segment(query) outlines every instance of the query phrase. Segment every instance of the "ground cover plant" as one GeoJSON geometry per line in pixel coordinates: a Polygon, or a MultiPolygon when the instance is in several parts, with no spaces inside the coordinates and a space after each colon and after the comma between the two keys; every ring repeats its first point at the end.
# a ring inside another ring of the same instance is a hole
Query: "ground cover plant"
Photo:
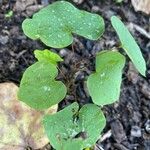
{"type": "MultiPolygon", "coordinates": [[[[44,116],[43,123],[47,134],[53,147],[59,150],[70,150],[74,145],[74,149],[79,150],[93,146],[99,137],[99,134],[105,126],[106,120],[100,108],[104,105],[111,104],[119,99],[122,74],[122,70],[125,64],[125,56],[116,49],[114,50],[105,50],[98,53],[96,57],[95,72],[88,77],[87,84],[88,90],[94,104],[88,104],[79,109],[78,103],[74,103],[63,110],[53,115],[48,115],[44,116]]],[[[42,9],[42,10],[35,14],[32,19],[26,19],[23,23],[23,29],[25,34],[33,40],[40,39],[45,44],[50,47],[57,48],[62,48],[71,44],[73,40],[73,34],[77,34],[86,38],[93,40],[100,38],[104,31],[104,23],[103,18],[98,15],[79,10],[69,3],[64,1],[59,1],[42,9]]],[[[31,65],[25,72],[21,81],[20,88],[18,95],[19,99],[27,104],[31,107],[38,110],[43,110],[51,106],[60,102],[65,97],[67,90],[64,83],[55,79],[58,73],[58,68],[57,63],[63,61],[59,56],[51,51],[47,50],[41,51],[36,49],[35,56],[38,60],[35,64],[31,65]]],[[[140,50],[134,39],[119,18],[113,15],[111,22],[119,37],[121,42],[120,46],[128,55],[139,72],[145,77],[146,66],[140,50]]]]}

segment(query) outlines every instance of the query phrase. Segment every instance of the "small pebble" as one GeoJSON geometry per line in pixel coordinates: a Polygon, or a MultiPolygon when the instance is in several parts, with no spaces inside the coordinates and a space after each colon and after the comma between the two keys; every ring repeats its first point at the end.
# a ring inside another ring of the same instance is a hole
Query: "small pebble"
{"type": "Polygon", "coordinates": [[[73,101],[75,100],[75,97],[72,95],[66,95],[66,100],[73,101]]]}
{"type": "Polygon", "coordinates": [[[101,10],[100,9],[98,6],[93,6],[92,9],[93,12],[97,12],[101,10]]]}
{"type": "Polygon", "coordinates": [[[45,6],[49,4],[49,1],[47,0],[41,0],[41,4],[45,6]]]}
{"type": "Polygon", "coordinates": [[[9,36],[1,36],[0,34],[0,43],[4,45],[7,43],[9,38],[7,37],[9,36]]]}
{"type": "Polygon", "coordinates": [[[141,137],[142,135],[141,128],[137,126],[132,126],[131,132],[131,136],[136,137],[141,137]]]}
{"type": "Polygon", "coordinates": [[[65,49],[61,49],[59,53],[61,57],[65,57],[67,54],[67,50],[65,49]]]}
{"type": "Polygon", "coordinates": [[[145,122],[145,128],[146,132],[150,133],[150,120],[147,120],[146,124],[145,122]]]}
{"type": "Polygon", "coordinates": [[[85,77],[83,72],[79,71],[75,73],[74,77],[76,81],[80,81],[84,79],[84,77],[85,77]]]}
{"type": "Polygon", "coordinates": [[[79,4],[83,3],[84,0],[73,0],[73,2],[79,4]]]}

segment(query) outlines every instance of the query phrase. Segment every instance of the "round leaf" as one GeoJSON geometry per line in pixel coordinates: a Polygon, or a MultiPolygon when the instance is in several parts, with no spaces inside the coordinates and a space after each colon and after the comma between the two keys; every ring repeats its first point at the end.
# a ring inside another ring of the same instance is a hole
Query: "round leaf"
{"type": "Polygon", "coordinates": [[[94,103],[101,106],[113,103],[114,102],[119,99],[120,92],[120,88],[122,77],[122,70],[125,64],[125,57],[118,52],[116,51],[103,51],[99,53],[98,53],[96,57],[96,73],[91,74],[88,79],[87,82],[88,89],[94,103]]]}
{"type": "Polygon", "coordinates": [[[34,64],[28,68],[27,69],[23,75],[20,86],[18,95],[19,99],[20,100],[24,102],[31,107],[35,109],[42,110],[48,108],[53,105],[58,103],[65,97],[66,93],[66,89],[65,85],[61,82],[59,81],[55,81],[55,77],[57,76],[58,71],[56,67],[57,66],[52,64],[48,62],[43,61],[45,62],[38,62],[34,64]]]}
{"type": "Polygon", "coordinates": [[[32,19],[25,19],[22,25],[23,30],[26,35],[32,39],[41,39],[42,42],[48,46],[56,48],[61,48],[65,47],[69,45],[73,42],[73,38],[72,34],[74,33],[93,40],[97,39],[103,34],[104,30],[104,23],[103,18],[96,14],[92,14],[85,11],[81,11],[74,7],[71,3],[64,1],[58,1],[40,10],[38,13],[34,14],[32,19]]]}
{"type": "Polygon", "coordinates": [[[99,108],[99,107],[93,104],[89,104],[85,105],[78,111],[79,107],[77,103],[74,103],[72,104],[56,114],[52,115],[47,115],[44,117],[44,121],[43,121],[45,129],[51,144],[56,150],[69,150],[73,148],[71,146],[75,145],[74,146],[74,150],[76,147],[76,150],[81,150],[87,147],[93,146],[95,144],[99,137],[100,133],[103,129],[105,127],[106,121],[104,116],[102,112],[99,108]]]}
{"type": "Polygon", "coordinates": [[[114,16],[111,18],[111,22],[113,26],[119,37],[122,44],[122,48],[124,49],[132,61],[138,71],[144,76],[145,76],[146,68],[146,64],[141,52],[141,51],[135,40],[131,34],[120,19],[118,17],[114,16]]]}

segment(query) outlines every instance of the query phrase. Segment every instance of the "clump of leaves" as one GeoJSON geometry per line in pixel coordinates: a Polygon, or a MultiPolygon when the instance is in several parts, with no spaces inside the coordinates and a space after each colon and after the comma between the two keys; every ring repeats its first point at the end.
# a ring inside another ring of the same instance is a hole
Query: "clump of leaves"
{"type": "Polygon", "coordinates": [[[29,67],[24,73],[22,78],[18,94],[18,98],[22,101],[29,105],[31,107],[35,109],[42,110],[48,108],[53,105],[58,103],[65,97],[66,93],[66,86],[60,81],[58,81],[55,79],[58,73],[57,64],[57,62],[62,61],[62,60],[59,55],[56,54],[47,50],[43,51],[37,50],[35,50],[35,55],[38,60],[39,61],[29,67]]]}
{"type": "Polygon", "coordinates": [[[104,23],[103,18],[96,14],[92,14],[88,12],[79,10],[72,5],[71,3],[64,1],[58,1],[46,7],[40,11],[38,13],[34,14],[32,19],[25,19],[22,25],[24,33],[29,37],[32,39],[39,39],[45,44],[48,46],[56,48],[60,48],[65,47],[69,45],[73,42],[73,35],[71,34],[77,34],[92,40],[96,40],[97,39],[103,34],[104,30],[104,23]]]}
{"type": "Polygon", "coordinates": [[[44,118],[44,124],[46,132],[50,140],[51,144],[55,149],[60,150],[68,150],[72,149],[72,146],[74,146],[74,150],[83,150],[84,148],[93,146],[98,139],[99,138],[99,134],[103,129],[105,127],[106,121],[102,111],[99,108],[99,107],[93,104],[88,104],[84,105],[79,111],[79,105],[76,103],[72,104],[61,111],[53,115],[46,115],[44,118]]]}
{"type": "MultiPolygon", "coordinates": [[[[81,150],[87,147],[94,145],[106,123],[105,117],[102,112],[96,104],[102,106],[112,103],[119,99],[122,76],[122,70],[125,64],[125,58],[118,50],[112,51],[105,51],[99,52],[96,56],[96,72],[89,76],[87,83],[88,89],[93,101],[95,104],[89,104],[85,105],[79,110],[78,104],[74,103],[56,114],[52,115],[46,115],[44,118],[44,126],[49,139],[53,147],[58,150],[70,150],[73,146],[75,150],[81,150]]],[[[22,26],[25,34],[32,39],[39,39],[48,46],[56,48],[62,48],[71,44],[73,40],[73,34],[77,34],[92,40],[100,38],[104,31],[104,20],[98,15],[79,10],[68,2],[62,1],[58,1],[44,8],[34,15],[32,19],[25,19],[22,26]]],[[[21,81],[20,88],[18,95],[19,99],[33,108],[42,110],[62,101],[66,94],[66,86],[61,81],[57,81],[56,77],[58,73],[57,63],[63,61],[58,55],[48,50],[41,51],[37,49],[34,53],[38,61],[26,70],[21,81]]],[[[132,36],[118,17],[112,16],[111,21],[113,26],[120,38],[123,48],[129,56],[140,73],[145,76],[146,66],[144,59],[138,46],[132,36]]]]}
{"type": "MultiPolygon", "coordinates": [[[[121,82],[122,80],[122,70],[125,64],[125,58],[123,55],[116,51],[103,51],[99,53],[98,53],[96,57],[96,73],[93,74],[89,76],[87,83],[88,89],[94,103],[101,106],[113,103],[114,102],[119,99],[121,82]]],[[[114,16],[112,16],[111,20],[112,24],[118,35],[121,41],[121,46],[126,52],[131,59],[138,71],[144,76],[145,76],[146,68],[146,64],[139,47],[134,39],[128,30],[123,23],[118,17],[114,16]]]]}

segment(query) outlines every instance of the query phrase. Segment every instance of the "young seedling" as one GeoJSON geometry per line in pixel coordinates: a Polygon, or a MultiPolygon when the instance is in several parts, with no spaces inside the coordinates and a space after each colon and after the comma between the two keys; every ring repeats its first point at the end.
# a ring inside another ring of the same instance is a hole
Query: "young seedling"
{"type": "Polygon", "coordinates": [[[39,39],[45,44],[48,46],[56,48],[61,48],[65,47],[69,45],[73,42],[73,38],[72,34],[77,34],[92,40],[96,40],[97,39],[103,34],[104,30],[104,23],[103,18],[96,14],[87,13],[89,12],[79,10],[73,6],[73,5],[68,2],[64,1],[58,1],[44,8],[38,12],[39,13],[34,14],[32,19],[25,19],[22,26],[25,34],[32,39],[39,39]]]}
{"type": "MultiPolygon", "coordinates": [[[[87,83],[88,89],[94,103],[101,106],[105,105],[110,104],[118,100],[119,100],[120,93],[120,89],[122,78],[122,70],[125,64],[125,58],[123,55],[116,51],[103,51],[99,53],[98,53],[96,57],[96,73],[93,74],[89,76],[87,83]]],[[[112,24],[117,33],[118,34],[122,44],[121,46],[126,52],[131,59],[138,71],[144,76],[145,76],[146,68],[146,64],[139,47],[134,39],[128,30],[123,23],[118,17],[112,15],[111,20],[112,24]]]]}
{"type": "Polygon", "coordinates": [[[18,97],[20,100],[24,102],[31,107],[35,109],[42,110],[50,107],[53,105],[58,103],[65,97],[66,93],[66,86],[60,81],[56,81],[55,79],[58,73],[57,65],[57,61],[58,62],[63,60],[56,54],[47,50],[42,51],[38,50],[35,50],[35,56],[38,60],[39,61],[29,67],[24,73],[22,78],[19,90],[18,97]]]}
{"type": "Polygon", "coordinates": [[[38,61],[42,62],[45,61],[43,62],[48,62],[53,64],[57,66],[58,61],[59,62],[62,62],[63,60],[59,55],[55,53],[50,51],[51,50],[46,49],[42,51],[40,50],[36,50],[35,49],[34,54],[38,61]]]}
{"type": "MultiPolygon", "coordinates": [[[[72,104],[61,111],[53,115],[46,115],[43,121],[46,132],[50,140],[51,145],[57,150],[69,150],[73,148],[76,150],[82,150],[95,144],[101,132],[105,126],[106,120],[102,112],[97,105],[101,106],[113,103],[119,99],[122,76],[122,70],[125,64],[125,58],[118,50],[112,51],[105,51],[99,52],[96,56],[96,72],[89,76],[87,83],[88,89],[93,101],[96,104],[85,104],[79,111],[79,107],[77,103],[72,104]]],[[[104,31],[104,20],[98,15],[79,10],[68,2],[62,1],[58,1],[44,8],[37,13],[33,15],[32,19],[25,19],[22,26],[25,34],[32,39],[40,39],[45,44],[50,47],[61,48],[68,46],[73,42],[73,34],[77,34],[92,40],[100,38],[104,31]]],[[[26,70],[21,81],[20,88],[18,95],[19,99],[35,109],[42,110],[60,102],[66,96],[66,87],[62,82],[55,79],[58,73],[57,66],[57,62],[63,61],[58,55],[48,50],[41,51],[37,50],[34,53],[38,61],[26,70]]],[[[134,39],[119,18],[113,16],[111,19],[113,27],[117,32],[122,43],[122,47],[127,53],[140,73],[145,76],[146,66],[141,52],[134,39]]]]}
{"type": "Polygon", "coordinates": [[[106,122],[105,118],[102,112],[99,108],[99,107],[93,104],[88,104],[84,105],[79,111],[79,105],[75,102],[61,111],[53,115],[46,115],[44,118],[44,126],[49,139],[50,139],[51,144],[55,149],[60,150],[71,150],[73,147],[73,150],[83,150],[84,148],[93,146],[95,144],[99,137],[100,132],[102,131],[105,126],[106,122]]]}
{"type": "MultiPolygon", "coordinates": [[[[72,43],[73,39],[72,34],[75,33],[93,40],[97,39],[101,36],[104,31],[104,22],[102,18],[98,15],[89,13],[85,11],[81,11],[76,8],[68,2],[63,1],[59,1],[52,4],[44,8],[34,15],[32,19],[25,19],[22,25],[24,33],[29,37],[33,39],[40,39],[48,46],[60,48],[67,46],[72,43]]],[[[19,99],[35,109],[44,109],[49,107],[61,101],[65,96],[66,92],[66,88],[61,82],[55,81],[55,76],[56,78],[58,72],[57,69],[57,64],[56,66],[57,61],[62,61],[62,59],[51,52],[45,51],[44,52],[36,51],[34,56],[38,58],[38,62],[29,67],[25,72],[21,81],[19,93],[18,95],[19,99]]]]}

